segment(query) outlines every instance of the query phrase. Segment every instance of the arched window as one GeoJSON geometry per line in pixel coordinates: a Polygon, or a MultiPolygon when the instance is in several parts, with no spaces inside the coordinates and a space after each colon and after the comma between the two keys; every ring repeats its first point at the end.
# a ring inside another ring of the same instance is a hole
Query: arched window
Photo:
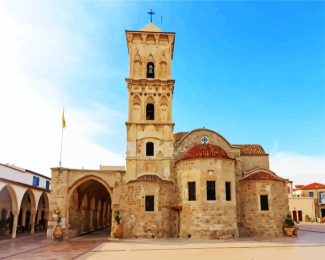
{"type": "Polygon", "coordinates": [[[146,105],[146,120],[154,120],[154,104],[150,103],[146,105]]]}
{"type": "Polygon", "coordinates": [[[147,142],[146,145],[146,156],[153,156],[154,154],[154,144],[151,142],[147,142]]]}
{"type": "Polygon", "coordinates": [[[150,62],[148,62],[147,67],[147,78],[154,78],[154,63],[150,62]]]}

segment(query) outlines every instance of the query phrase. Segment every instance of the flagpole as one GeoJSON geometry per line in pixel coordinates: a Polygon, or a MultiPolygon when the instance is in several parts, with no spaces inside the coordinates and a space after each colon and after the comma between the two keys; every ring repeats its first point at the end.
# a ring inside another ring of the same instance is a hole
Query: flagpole
{"type": "Polygon", "coordinates": [[[61,140],[60,155],[59,167],[61,168],[62,166],[62,160],[61,162],[62,156],[62,152],[63,138],[63,125],[62,127],[61,140]]]}
{"type": "Polygon", "coordinates": [[[60,155],[59,167],[61,168],[62,166],[62,155],[63,139],[63,131],[66,126],[64,113],[64,109],[63,107],[62,120],[61,140],[60,155]]]}

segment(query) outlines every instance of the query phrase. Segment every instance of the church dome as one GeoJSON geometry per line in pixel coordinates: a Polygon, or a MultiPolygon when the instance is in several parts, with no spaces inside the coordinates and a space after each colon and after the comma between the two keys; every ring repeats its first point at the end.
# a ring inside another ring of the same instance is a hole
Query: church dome
{"type": "Polygon", "coordinates": [[[208,144],[201,144],[197,145],[188,150],[181,159],[182,160],[192,159],[201,158],[220,158],[229,159],[229,157],[225,151],[220,147],[216,145],[208,144]]]}

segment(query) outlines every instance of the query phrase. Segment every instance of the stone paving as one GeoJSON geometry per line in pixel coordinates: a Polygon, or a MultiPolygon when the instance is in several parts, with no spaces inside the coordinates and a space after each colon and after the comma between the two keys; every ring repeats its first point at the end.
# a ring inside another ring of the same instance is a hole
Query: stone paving
{"type": "Polygon", "coordinates": [[[269,239],[253,238],[243,238],[232,240],[208,240],[178,239],[148,239],[120,240],[108,239],[107,230],[105,230],[88,235],[62,242],[46,240],[45,234],[39,234],[32,236],[21,237],[13,240],[0,241],[0,259],[82,259],[139,259],[143,260],[150,259],[158,260],[163,259],[173,260],[192,259],[259,260],[266,260],[270,259],[274,260],[298,260],[314,258],[321,259],[325,259],[325,224],[310,224],[306,225],[301,225],[298,237],[282,237],[269,239]]]}
{"type": "Polygon", "coordinates": [[[47,240],[45,233],[21,237],[16,239],[6,240],[0,241],[0,259],[45,259],[49,260],[64,259],[74,259],[79,256],[94,248],[100,244],[108,241],[108,234],[106,230],[102,231],[96,232],[90,236],[80,237],[75,240],[73,239],[69,241],[57,241],[47,240]]]}

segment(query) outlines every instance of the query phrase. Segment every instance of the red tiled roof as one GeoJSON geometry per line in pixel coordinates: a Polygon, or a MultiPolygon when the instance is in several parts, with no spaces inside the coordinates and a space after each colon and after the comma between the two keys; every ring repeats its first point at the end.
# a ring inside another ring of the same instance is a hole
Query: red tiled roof
{"type": "Polygon", "coordinates": [[[244,177],[242,180],[269,180],[280,181],[284,181],[284,179],[283,179],[267,170],[258,170],[256,171],[251,173],[244,177]]]}
{"type": "Polygon", "coordinates": [[[320,183],[312,183],[310,184],[309,184],[299,188],[299,189],[303,190],[312,189],[325,189],[325,185],[320,183]]]}
{"type": "Polygon", "coordinates": [[[201,144],[197,145],[188,150],[184,155],[181,160],[193,159],[198,158],[222,158],[229,159],[229,157],[225,151],[220,147],[216,145],[208,144],[201,144]]]}
{"type": "Polygon", "coordinates": [[[268,155],[264,150],[262,146],[257,144],[246,144],[244,145],[240,145],[240,153],[242,156],[245,155],[268,155]]]}
{"type": "Polygon", "coordinates": [[[295,185],[295,188],[298,189],[302,188],[304,185],[295,185]]]}

